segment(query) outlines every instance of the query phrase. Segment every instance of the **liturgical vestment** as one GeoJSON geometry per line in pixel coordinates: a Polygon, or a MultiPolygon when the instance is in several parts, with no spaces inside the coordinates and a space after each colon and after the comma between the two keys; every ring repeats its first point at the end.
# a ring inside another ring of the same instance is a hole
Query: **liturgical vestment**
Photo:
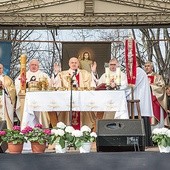
{"type": "MultiPolygon", "coordinates": [[[[66,88],[64,89],[69,89],[70,83],[68,77],[72,77],[73,79],[73,84],[78,87],[82,89],[90,89],[92,80],[91,74],[88,71],[79,69],[78,68],[77,73],[74,77],[73,75],[75,71],[70,69],[65,71],[60,72],[58,76],[60,77],[60,82],[59,86],[62,87],[66,88]]],[[[90,127],[91,129],[94,125],[95,121],[95,117],[94,113],[90,112],[73,112],[72,117],[72,125],[75,129],[79,129],[82,125],[86,125],[90,127]]],[[[60,112],[59,117],[58,115],[58,120],[64,122],[65,124],[69,124],[69,112],[60,112]]],[[[70,99],[69,97],[68,99],[70,99]]]]}

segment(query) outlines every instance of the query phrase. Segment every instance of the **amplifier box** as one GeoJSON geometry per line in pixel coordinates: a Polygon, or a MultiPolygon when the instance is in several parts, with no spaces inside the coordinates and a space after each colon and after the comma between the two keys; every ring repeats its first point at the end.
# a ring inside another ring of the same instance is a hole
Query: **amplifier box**
{"type": "Polygon", "coordinates": [[[97,151],[98,152],[107,152],[126,151],[144,151],[145,149],[145,132],[144,127],[143,120],[135,119],[117,119],[113,120],[99,120],[97,124],[97,135],[98,135],[96,143],[97,151]]]}

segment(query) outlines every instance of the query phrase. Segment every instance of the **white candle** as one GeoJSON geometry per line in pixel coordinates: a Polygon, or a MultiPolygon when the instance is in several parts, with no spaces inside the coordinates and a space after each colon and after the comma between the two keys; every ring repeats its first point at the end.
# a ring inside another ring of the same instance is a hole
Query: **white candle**
{"type": "Polygon", "coordinates": [[[117,67],[116,70],[116,83],[117,85],[121,85],[121,71],[120,67],[117,67]]]}
{"type": "Polygon", "coordinates": [[[110,85],[110,72],[109,67],[105,67],[105,77],[106,75],[105,79],[106,77],[106,83],[105,81],[106,85],[110,85]]]}

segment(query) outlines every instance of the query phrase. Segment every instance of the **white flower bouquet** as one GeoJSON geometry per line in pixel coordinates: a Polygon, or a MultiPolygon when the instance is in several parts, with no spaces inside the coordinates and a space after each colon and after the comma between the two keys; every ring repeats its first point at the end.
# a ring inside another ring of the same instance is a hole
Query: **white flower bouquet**
{"type": "Polygon", "coordinates": [[[84,134],[83,135],[81,139],[83,142],[95,142],[96,138],[97,138],[97,134],[95,132],[91,132],[91,130],[88,126],[84,125],[85,126],[82,126],[80,131],[84,134]]]}
{"type": "Polygon", "coordinates": [[[68,146],[69,145],[72,144],[74,137],[72,135],[73,130],[74,132],[74,128],[71,126],[66,126],[64,123],[60,122],[58,123],[57,124],[56,129],[52,129],[51,132],[53,134],[55,134],[56,138],[55,142],[53,143],[59,143],[63,149],[64,147],[65,149],[66,142],[68,146]]]}
{"type": "Polygon", "coordinates": [[[97,137],[97,134],[95,132],[91,132],[91,130],[88,126],[84,125],[85,126],[82,126],[80,130],[77,130],[73,131],[72,135],[74,136],[74,146],[75,148],[79,148],[81,147],[83,143],[90,142],[95,142],[97,137]]]}
{"type": "Polygon", "coordinates": [[[73,146],[76,150],[76,148],[80,148],[84,142],[95,142],[97,135],[95,132],[91,132],[91,129],[87,126],[86,125],[82,126],[80,130],[76,130],[71,126],[67,126],[62,122],[58,122],[56,128],[51,130],[51,133],[54,134],[55,134],[56,138],[55,143],[59,143],[60,144],[62,148],[64,148],[67,142],[68,147],[69,146],[73,146]]]}
{"type": "Polygon", "coordinates": [[[157,144],[159,145],[157,146],[162,146],[166,147],[170,146],[170,129],[164,128],[155,128],[152,132],[152,141],[157,144]]]}

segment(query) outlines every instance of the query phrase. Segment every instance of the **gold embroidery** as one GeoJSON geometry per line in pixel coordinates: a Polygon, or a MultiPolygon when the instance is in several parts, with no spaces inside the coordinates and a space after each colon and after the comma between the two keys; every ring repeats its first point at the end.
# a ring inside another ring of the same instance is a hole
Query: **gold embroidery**
{"type": "Polygon", "coordinates": [[[78,113],[80,113],[75,111],[73,112],[72,113],[72,125],[74,125],[74,126],[79,124],[78,119],[78,113]]]}
{"type": "Polygon", "coordinates": [[[54,109],[59,108],[61,107],[54,101],[51,101],[49,105],[48,106],[54,110],[54,109]]]}
{"type": "Polygon", "coordinates": [[[32,102],[28,105],[28,106],[34,109],[39,108],[37,107],[41,107],[36,103],[38,102],[34,101],[32,102]]]}
{"type": "Polygon", "coordinates": [[[107,104],[107,108],[106,106],[107,110],[114,110],[116,107],[115,102],[114,104],[113,100],[109,100],[107,104]]]}
{"type": "Polygon", "coordinates": [[[94,110],[95,108],[99,108],[98,107],[95,103],[94,101],[90,101],[88,105],[85,105],[89,108],[91,109],[89,110],[94,110]]]}

